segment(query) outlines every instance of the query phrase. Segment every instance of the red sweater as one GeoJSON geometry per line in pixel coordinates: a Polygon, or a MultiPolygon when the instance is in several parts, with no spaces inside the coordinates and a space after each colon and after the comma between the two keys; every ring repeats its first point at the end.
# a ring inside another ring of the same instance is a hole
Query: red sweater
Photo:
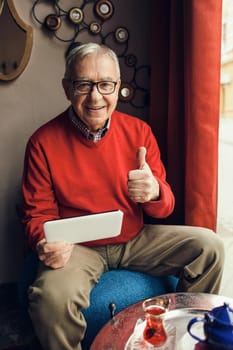
{"type": "Polygon", "coordinates": [[[42,224],[46,221],[53,219],[77,216],[119,209],[123,211],[124,215],[122,230],[120,236],[114,238],[84,243],[89,246],[110,244],[126,242],[136,236],[143,225],[143,210],[152,217],[161,218],[168,216],[174,209],[174,197],[170,188],[165,179],[165,171],[160,159],[160,154],[157,143],[149,126],[140,119],[115,111],[111,117],[110,128],[102,140],[96,143],[86,139],[72,123],[68,116],[68,110],[60,115],[39,128],[31,137],[26,147],[24,171],[22,183],[22,188],[24,199],[24,216],[23,220],[29,244],[33,249],[38,241],[44,238],[43,228],[42,224]],[[127,188],[128,172],[137,168],[136,157],[136,152],[139,146],[145,146],[147,150],[146,160],[160,185],[160,199],[143,204],[134,203],[129,197],[127,188]]]}

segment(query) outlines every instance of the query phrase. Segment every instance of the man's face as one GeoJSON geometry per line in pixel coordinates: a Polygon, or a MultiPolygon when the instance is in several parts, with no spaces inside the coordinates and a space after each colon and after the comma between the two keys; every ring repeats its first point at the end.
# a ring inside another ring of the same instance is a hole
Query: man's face
{"type": "Polygon", "coordinates": [[[106,121],[111,115],[116,107],[120,85],[120,81],[114,61],[107,55],[94,54],[87,56],[76,64],[71,78],[73,80],[83,80],[92,82],[109,81],[117,82],[115,90],[112,94],[106,95],[102,95],[97,89],[96,84],[88,94],[78,94],[74,92],[72,82],[63,79],[63,86],[67,97],[70,101],[76,113],[83,122],[89,127],[91,131],[97,131],[98,129],[103,127],[106,121]]]}

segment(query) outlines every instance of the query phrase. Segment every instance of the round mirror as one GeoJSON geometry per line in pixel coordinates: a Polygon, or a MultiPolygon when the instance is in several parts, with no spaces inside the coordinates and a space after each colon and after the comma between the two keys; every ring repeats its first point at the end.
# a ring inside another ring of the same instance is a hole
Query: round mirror
{"type": "Polygon", "coordinates": [[[25,24],[23,20],[19,17],[14,5],[13,0],[0,0],[0,41],[1,45],[0,56],[0,80],[6,81],[13,80],[21,74],[25,68],[29,60],[31,54],[32,46],[32,29],[30,25],[25,24]]]}

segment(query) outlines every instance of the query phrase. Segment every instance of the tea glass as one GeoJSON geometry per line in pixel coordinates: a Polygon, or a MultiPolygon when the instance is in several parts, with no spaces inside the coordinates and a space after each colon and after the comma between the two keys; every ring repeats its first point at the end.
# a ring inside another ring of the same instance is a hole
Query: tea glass
{"type": "Polygon", "coordinates": [[[158,347],[162,345],[166,342],[168,336],[164,326],[164,317],[169,308],[169,302],[170,302],[169,298],[164,296],[165,297],[156,297],[150,298],[145,300],[142,305],[144,313],[145,313],[146,325],[143,332],[143,336],[144,340],[153,345],[158,347]]]}

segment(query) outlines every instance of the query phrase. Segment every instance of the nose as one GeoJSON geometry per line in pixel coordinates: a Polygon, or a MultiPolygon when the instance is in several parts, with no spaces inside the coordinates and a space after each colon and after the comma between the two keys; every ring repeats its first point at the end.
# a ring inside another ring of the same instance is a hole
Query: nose
{"type": "Polygon", "coordinates": [[[89,98],[91,98],[93,100],[98,100],[102,98],[102,94],[100,93],[99,92],[97,88],[97,86],[95,83],[92,87],[92,88],[89,94],[89,98]]]}

